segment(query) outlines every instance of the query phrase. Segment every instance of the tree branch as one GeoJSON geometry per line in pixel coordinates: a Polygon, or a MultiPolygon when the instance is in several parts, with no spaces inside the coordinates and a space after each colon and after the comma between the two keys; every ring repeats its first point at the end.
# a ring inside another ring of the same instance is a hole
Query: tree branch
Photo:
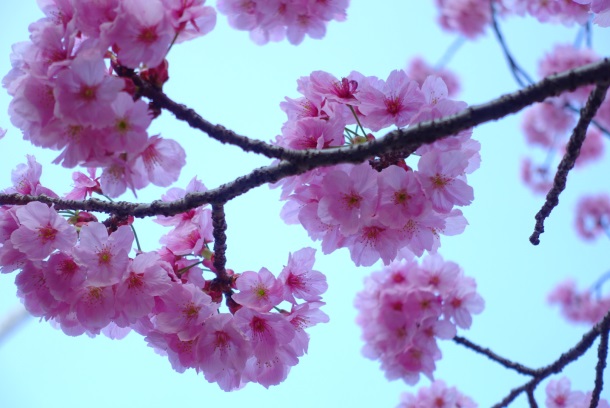
{"type": "Polygon", "coordinates": [[[581,86],[599,83],[610,82],[610,59],[606,58],[601,61],[548,77],[537,83],[484,104],[472,106],[459,113],[442,119],[420,123],[405,129],[395,130],[376,140],[359,145],[326,150],[296,150],[284,149],[282,157],[286,160],[276,165],[258,168],[246,175],[208,191],[199,193],[190,193],[183,199],[172,202],[155,201],[149,204],[118,202],[111,203],[93,199],[82,201],[65,200],[41,196],[23,196],[16,194],[0,194],[0,205],[23,205],[32,201],[39,201],[55,205],[56,209],[86,210],[121,215],[131,214],[135,217],[145,217],[157,215],[174,215],[205,204],[217,202],[226,202],[263,184],[276,182],[286,177],[301,174],[316,168],[343,163],[360,163],[372,158],[401,149],[410,150],[484,123],[502,118],[536,102],[573,90],[581,86]]]}
{"type": "Polygon", "coordinates": [[[484,355],[490,359],[498,363],[506,368],[511,369],[521,374],[526,375],[535,376],[538,371],[525,366],[519,363],[514,362],[510,360],[500,356],[488,348],[485,348],[478,345],[461,336],[455,336],[452,340],[456,343],[464,346],[480,354],[484,355]]]}
{"type": "Polygon", "coordinates": [[[606,93],[610,85],[610,82],[605,82],[597,85],[590,95],[585,106],[582,108],[580,118],[574,130],[566,147],[566,152],[558,167],[551,190],[547,194],[545,203],[535,217],[536,221],[534,231],[530,238],[530,242],[534,245],[538,245],[540,241],[539,237],[544,231],[544,222],[559,202],[559,196],[565,188],[569,172],[574,166],[580,152],[581,147],[585,139],[587,130],[592,120],[605,98],[606,93]]]}
{"type": "MultiPolygon", "coordinates": [[[[163,92],[151,84],[143,80],[131,70],[126,76],[130,78],[138,88],[140,94],[150,99],[156,107],[165,109],[174,114],[177,119],[188,123],[191,127],[202,131],[214,139],[224,144],[232,144],[237,146],[246,152],[251,152],[264,155],[270,158],[274,158],[283,159],[284,148],[267,143],[263,141],[249,138],[238,134],[228,129],[221,125],[215,125],[201,117],[196,111],[184,105],[173,101],[163,92]]],[[[118,71],[124,74],[122,69],[118,71]]]]}
{"type": "Polygon", "coordinates": [[[212,206],[212,218],[214,242],[214,258],[213,263],[217,277],[221,282],[230,281],[227,275],[225,267],[226,267],[226,251],[227,247],[226,242],[226,232],[227,226],[224,208],[224,203],[214,203],[212,206]]]}
{"type": "MultiPolygon", "coordinates": [[[[583,335],[582,339],[573,347],[563,354],[554,362],[544,367],[535,370],[535,377],[523,385],[515,388],[502,400],[497,404],[493,408],[505,407],[524,391],[533,390],[537,387],[539,383],[549,376],[560,372],[569,364],[575,361],[579,358],[590,348],[597,337],[605,331],[607,339],[607,334],[610,327],[610,310],[600,322],[593,327],[590,331],[583,335]]],[[[596,370],[596,377],[602,375],[597,372],[603,371],[603,367],[596,370]]],[[[605,365],[606,352],[603,359],[605,365]]],[[[598,367],[602,364],[598,360],[598,367]]],[[[606,351],[607,349],[607,340],[606,341],[606,351]]],[[[596,381],[596,390],[597,388],[597,379],[596,381]]],[[[601,384],[599,391],[601,393],[601,384]]]]}
{"type": "Polygon", "coordinates": [[[595,383],[590,404],[590,408],[596,408],[598,405],[603,387],[603,373],[606,366],[606,362],[608,353],[608,341],[610,326],[610,320],[600,327],[601,332],[600,335],[600,343],[598,347],[598,362],[596,366],[596,372],[595,383]]]}

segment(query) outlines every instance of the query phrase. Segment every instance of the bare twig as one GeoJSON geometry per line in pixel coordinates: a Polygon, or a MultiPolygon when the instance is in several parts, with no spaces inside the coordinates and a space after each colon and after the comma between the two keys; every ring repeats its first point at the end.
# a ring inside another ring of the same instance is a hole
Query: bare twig
{"type": "Polygon", "coordinates": [[[559,201],[559,196],[565,188],[569,172],[573,167],[579,155],[581,147],[585,139],[587,129],[604,99],[609,86],[610,82],[605,82],[597,85],[590,95],[585,106],[583,108],[578,122],[566,147],[566,152],[558,167],[551,190],[547,194],[545,202],[543,206],[535,216],[536,222],[534,231],[530,238],[530,242],[536,246],[540,243],[539,237],[544,231],[544,221],[550,214],[554,207],[558,205],[559,201]]]}
{"type": "MultiPolygon", "coordinates": [[[[610,310],[600,322],[593,327],[589,332],[585,333],[580,341],[574,346],[566,352],[561,354],[559,358],[552,363],[536,370],[533,378],[523,385],[512,389],[507,396],[494,406],[494,408],[506,407],[517,397],[524,391],[535,390],[539,383],[551,375],[561,372],[567,365],[575,361],[589,350],[596,339],[601,334],[605,332],[607,337],[607,333],[610,326],[610,310]]],[[[605,362],[607,351],[603,358],[605,362]]],[[[603,368],[599,368],[597,371],[603,371],[603,368]]],[[[600,393],[602,386],[600,384],[600,393]]]]}
{"type": "Polygon", "coordinates": [[[528,387],[527,389],[526,387],[526,392],[529,404],[531,408],[538,408],[538,405],[535,399],[534,393],[535,387],[528,387]]]}
{"type": "Polygon", "coordinates": [[[173,113],[177,119],[187,122],[192,127],[200,130],[216,140],[224,144],[232,144],[240,147],[243,151],[261,154],[270,158],[282,158],[283,148],[258,140],[249,138],[238,134],[220,125],[215,125],[206,120],[195,111],[182,104],[176,103],[160,90],[151,84],[141,79],[138,75],[132,73],[128,76],[138,88],[140,94],[152,100],[156,107],[165,109],[173,113]]]}
{"type": "Polygon", "coordinates": [[[510,51],[501,31],[497,19],[496,11],[494,5],[496,0],[490,0],[492,27],[495,35],[502,49],[504,55],[509,65],[510,71],[518,85],[523,88],[525,86],[534,82],[524,69],[522,69],[515,59],[510,51]]]}
{"type": "Polygon", "coordinates": [[[608,320],[600,328],[601,331],[600,336],[600,343],[598,347],[598,361],[596,368],[595,384],[592,393],[590,408],[596,408],[598,405],[603,387],[603,373],[606,366],[608,351],[608,341],[610,326],[610,320],[608,320]]]}
{"type": "Polygon", "coordinates": [[[487,357],[492,360],[498,363],[506,368],[511,369],[521,374],[533,376],[536,375],[537,371],[533,369],[527,367],[519,363],[514,362],[510,360],[500,356],[488,348],[482,347],[461,336],[454,336],[453,341],[487,357]]]}

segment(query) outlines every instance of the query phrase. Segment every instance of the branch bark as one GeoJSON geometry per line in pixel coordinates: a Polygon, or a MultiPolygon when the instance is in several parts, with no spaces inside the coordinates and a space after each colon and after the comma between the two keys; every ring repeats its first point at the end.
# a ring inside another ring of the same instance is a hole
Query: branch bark
{"type": "MultiPolygon", "coordinates": [[[[183,199],[172,202],[155,201],[149,204],[118,202],[111,203],[94,199],[80,201],[57,199],[44,196],[24,196],[16,194],[0,194],[0,205],[23,205],[34,200],[55,205],[55,209],[66,209],[92,211],[120,215],[132,215],[136,217],[146,217],[158,215],[174,215],[205,204],[225,202],[264,184],[276,182],[286,177],[298,175],[316,168],[342,163],[361,163],[371,158],[392,152],[400,149],[413,150],[424,144],[428,144],[470,128],[493,120],[497,120],[516,112],[532,104],[585,85],[610,82],[610,58],[606,58],[601,61],[545,78],[541,81],[525,88],[480,105],[472,106],[457,114],[438,120],[424,122],[411,127],[390,132],[380,139],[359,145],[329,150],[296,150],[284,149],[273,146],[281,152],[280,157],[283,161],[278,164],[259,168],[228,183],[202,193],[190,193],[183,199]]],[[[261,141],[262,146],[267,144],[261,141]]]]}
{"type": "Polygon", "coordinates": [[[580,150],[585,139],[587,130],[593,118],[604,100],[610,84],[608,81],[597,85],[590,95],[585,106],[583,107],[577,124],[574,129],[567,145],[565,154],[558,166],[551,190],[547,194],[545,202],[543,206],[535,217],[536,221],[534,231],[530,238],[530,242],[534,245],[538,245],[540,242],[539,236],[544,232],[544,222],[559,202],[559,196],[566,186],[568,174],[573,167],[580,153],[580,150]]]}

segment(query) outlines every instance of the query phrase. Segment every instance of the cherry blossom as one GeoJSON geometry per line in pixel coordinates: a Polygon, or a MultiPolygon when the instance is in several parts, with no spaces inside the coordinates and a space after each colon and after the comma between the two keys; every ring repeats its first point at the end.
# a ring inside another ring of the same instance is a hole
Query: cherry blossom
{"type": "Polygon", "coordinates": [[[379,360],[387,378],[391,380],[400,378],[410,385],[418,382],[421,373],[432,378],[435,367],[435,361],[441,358],[441,353],[436,343],[436,338],[447,339],[454,336],[456,327],[469,328],[472,321],[472,315],[482,312],[484,301],[476,291],[476,285],[473,279],[465,276],[456,264],[444,261],[440,255],[425,258],[421,266],[415,261],[394,262],[365,280],[365,288],[356,297],[355,306],[360,311],[356,321],[362,328],[362,337],[365,342],[363,353],[366,357],[379,360]],[[446,282],[441,285],[440,274],[443,269],[446,282]],[[429,274],[432,269],[438,270],[436,275],[429,274]],[[439,282],[430,286],[430,282],[439,282]]]}

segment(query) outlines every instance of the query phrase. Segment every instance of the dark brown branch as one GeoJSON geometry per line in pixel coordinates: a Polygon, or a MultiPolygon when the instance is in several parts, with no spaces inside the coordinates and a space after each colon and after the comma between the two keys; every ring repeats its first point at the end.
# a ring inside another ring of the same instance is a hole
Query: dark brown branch
{"type": "Polygon", "coordinates": [[[596,375],[591,399],[590,408],[596,408],[598,405],[603,387],[603,374],[606,364],[608,353],[608,341],[610,326],[610,320],[604,323],[607,324],[601,326],[600,341],[598,348],[598,361],[596,365],[596,375]]]}
{"type": "Polygon", "coordinates": [[[404,130],[395,130],[377,140],[359,145],[329,150],[283,150],[282,157],[287,160],[277,165],[259,168],[246,175],[212,190],[200,193],[190,193],[184,199],[173,202],[155,201],[149,204],[140,204],[121,202],[109,203],[98,200],[88,200],[83,202],[39,197],[0,194],[0,204],[17,204],[22,205],[32,201],[39,201],[55,205],[56,209],[67,209],[93,211],[120,215],[129,214],[135,217],[144,217],[158,215],[174,215],[205,204],[215,202],[226,202],[252,189],[267,183],[272,183],[286,177],[304,173],[315,168],[342,163],[359,163],[400,149],[409,150],[458,133],[477,125],[502,118],[532,104],[581,86],[610,81],[610,59],[606,58],[598,62],[546,78],[536,84],[481,105],[472,106],[457,114],[443,119],[421,123],[404,130]]]}
{"type": "Polygon", "coordinates": [[[538,405],[535,399],[534,393],[535,387],[536,386],[532,386],[527,388],[526,387],[526,392],[529,404],[531,408],[538,408],[538,405]]]}
{"type": "Polygon", "coordinates": [[[583,335],[582,339],[573,347],[563,354],[556,360],[552,363],[544,367],[535,370],[535,377],[523,385],[515,388],[502,400],[493,407],[505,407],[509,404],[524,391],[534,390],[540,382],[551,375],[561,372],[567,365],[575,361],[583,355],[589,350],[596,339],[603,331],[607,332],[610,327],[610,310],[600,322],[593,327],[590,331],[583,335]]]}
{"type": "Polygon", "coordinates": [[[230,281],[230,279],[227,275],[226,270],[226,251],[227,247],[226,242],[226,233],[227,225],[224,210],[224,203],[214,203],[212,206],[212,218],[214,242],[214,258],[213,263],[217,277],[222,282],[230,281]]]}
{"type": "Polygon", "coordinates": [[[597,85],[590,95],[585,106],[582,108],[579,120],[574,130],[566,147],[566,152],[559,165],[554,180],[552,188],[548,193],[544,204],[535,217],[536,221],[534,231],[530,238],[530,242],[534,245],[538,245],[540,241],[540,236],[544,231],[544,222],[559,202],[559,196],[566,186],[568,174],[575,164],[586,136],[586,132],[592,120],[605,98],[606,93],[610,84],[608,81],[597,85]]]}
{"type": "Polygon", "coordinates": [[[510,360],[500,356],[488,348],[482,347],[461,336],[454,336],[453,341],[487,357],[492,360],[500,364],[506,368],[511,369],[521,374],[533,376],[536,375],[537,371],[533,369],[527,367],[519,363],[514,362],[510,360]]]}
{"type": "Polygon", "coordinates": [[[176,103],[160,90],[151,84],[143,80],[137,75],[130,71],[129,77],[138,88],[140,94],[152,100],[155,106],[160,109],[165,109],[173,113],[177,119],[187,122],[192,127],[202,131],[223,144],[232,144],[238,146],[246,152],[251,152],[261,154],[271,158],[282,158],[284,148],[240,135],[220,125],[215,125],[206,120],[195,111],[182,104],[176,103]]]}
{"type": "Polygon", "coordinates": [[[492,406],[492,408],[502,408],[507,406],[518,396],[524,391],[528,391],[531,387],[535,387],[540,381],[535,379],[534,380],[512,390],[510,392],[505,398],[498,403],[492,406]]]}

